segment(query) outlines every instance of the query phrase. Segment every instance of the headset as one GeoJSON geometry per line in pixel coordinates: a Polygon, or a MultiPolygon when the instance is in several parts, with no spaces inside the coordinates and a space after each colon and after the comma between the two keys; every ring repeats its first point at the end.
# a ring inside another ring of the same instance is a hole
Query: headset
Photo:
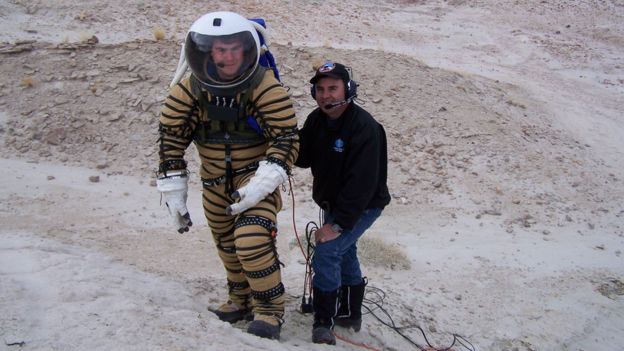
{"type": "MultiPolygon", "coordinates": [[[[351,78],[352,74],[350,68],[346,68],[349,74],[349,81],[345,85],[345,100],[325,105],[324,108],[329,109],[344,105],[354,100],[357,96],[357,89],[358,83],[351,78]]],[[[312,84],[311,89],[311,94],[312,98],[316,100],[316,84],[312,84]]]]}

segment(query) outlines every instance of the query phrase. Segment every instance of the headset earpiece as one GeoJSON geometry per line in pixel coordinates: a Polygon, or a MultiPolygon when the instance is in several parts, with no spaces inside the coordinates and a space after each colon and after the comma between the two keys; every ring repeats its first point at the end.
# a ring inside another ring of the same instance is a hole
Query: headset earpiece
{"type": "Polygon", "coordinates": [[[348,100],[353,100],[357,95],[357,83],[353,80],[352,79],[347,83],[346,88],[345,100],[350,101],[348,100]]]}

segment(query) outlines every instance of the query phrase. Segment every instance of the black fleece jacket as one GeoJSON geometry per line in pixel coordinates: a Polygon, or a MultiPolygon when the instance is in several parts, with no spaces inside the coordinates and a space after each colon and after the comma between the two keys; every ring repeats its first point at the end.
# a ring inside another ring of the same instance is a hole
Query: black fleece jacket
{"type": "Polygon", "coordinates": [[[369,113],[354,103],[353,102],[338,119],[332,120],[318,108],[309,114],[300,133],[300,147],[298,159],[294,165],[305,168],[310,167],[313,177],[313,199],[322,208],[334,217],[334,222],[347,230],[352,229],[364,210],[370,208],[383,208],[391,201],[387,185],[387,143],[384,129],[369,113]]]}

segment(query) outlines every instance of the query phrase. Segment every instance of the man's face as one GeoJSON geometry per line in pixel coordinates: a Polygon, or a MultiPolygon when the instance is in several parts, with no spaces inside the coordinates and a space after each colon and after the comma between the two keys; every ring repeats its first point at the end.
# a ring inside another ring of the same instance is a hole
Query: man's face
{"type": "Polygon", "coordinates": [[[212,60],[216,65],[218,74],[221,79],[228,80],[233,80],[239,75],[239,71],[243,62],[244,56],[244,51],[242,43],[240,40],[231,41],[225,42],[219,39],[216,39],[212,47],[211,52],[212,60]]]}
{"type": "Polygon", "coordinates": [[[345,86],[343,80],[331,77],[324,77],[319,79],[315,85],[315,95],[317,103],[323,112],[332,117],[337,117],[341,115],[347,107],[347,104],[337,107],[328,109],[324,106],[333,103],[341,102],[345,100],[345,86]]]}

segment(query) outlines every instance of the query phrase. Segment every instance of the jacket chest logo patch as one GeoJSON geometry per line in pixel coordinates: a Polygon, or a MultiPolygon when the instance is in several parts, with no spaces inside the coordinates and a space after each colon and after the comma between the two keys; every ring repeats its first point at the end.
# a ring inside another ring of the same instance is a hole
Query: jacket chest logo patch
{"type": "Polygon", "coordinates": [[[339,138],[335,140],[334,147],[333,146],[334,151],[342,153],[344,150],[344,146],[345,144],[343,140],[339,138]]]}

